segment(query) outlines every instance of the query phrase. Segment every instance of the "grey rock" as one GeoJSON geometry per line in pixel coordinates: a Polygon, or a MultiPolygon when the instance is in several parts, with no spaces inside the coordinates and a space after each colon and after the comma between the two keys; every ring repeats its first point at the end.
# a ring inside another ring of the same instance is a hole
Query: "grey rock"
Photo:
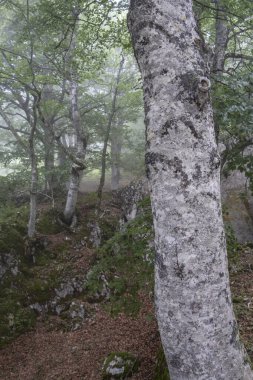
{"type": "Polygon", "coordinates": [[[119,199],[123,213],[123,218],[120,222],[122,226],[127,222],[131,220],[135,219],[141,210],[138,207],[138,203],[144,198],[149,195],[149,192],[147,180],[145,178],[138,181],[133,181],[127,186],[117,191],[117,196],[119,199]]]}
{"type": "Polygon", "coordinates": [[[92,222],[88,224],[88,226],[90,229],[90,237],[89,239],[93,246],[93,247],[98,248],[100,246],[101,242],[101,237],[102,235],[101,230],[97,222],[92,222]]]}
{"type": "Polygon", "coordinates": [[[72,284],[72,283],[67,282],[69,283],[63,283],[59,286],[61,287],[56,289],[55,290],[56,295],[60,298],[66,298],[66,297],[74,294],[75,289],[72,284]]]}
{"type": "Polygon", "coordinates": [[[223,208],[225,210],[224,217],[224,221],[231,226],[234,232],[236,238],[238,242],[243,244],[249,242],[253,242],[253,198],[250,192],[247,187],[247,180],[244,174],[238,171],[234,171],[227,177],[222,176],[221,181],[221,188],[223,208]]]}
{"type": "Polygon", "coordinates": [[[16,256],[16,254],[14,250],[12,250],[8,253],[1,253],[0,256],[0,280],[1,282],[5,274],[9,271],[10,271],[13,276],[16,276],[19,272],[18,265],[19,267],[19,261],[16,256]]]}
{"type": "Polygon", "coordinates": [[[134,355],[124,352],[120,352],[118,353],[112,353],[108,356],[104,362],[102,371],[103,373],[103,380],[109,380],[124,379],[128,377],[131,377],[137,370],[139,365],[139,361],[138,360],[134,355]]]}
{"type": "Polygon", "coordinates": [[[29,307],[33,310],[39,314],[45,314],[48,310],[48,306],[47,304],[43,304],[43,305],[38,303],[33,303],[35,304],[31,304],[29,307]]]}

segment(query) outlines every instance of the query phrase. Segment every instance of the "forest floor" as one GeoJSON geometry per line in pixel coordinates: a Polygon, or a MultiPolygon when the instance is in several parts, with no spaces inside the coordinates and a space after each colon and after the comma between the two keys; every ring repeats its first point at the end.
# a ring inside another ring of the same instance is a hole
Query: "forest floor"
{"type": "Polygon", "coordinates": [[[121,314],[114,318],[99,305],[95,306],[96,312],[78,331],[65,332],[57,327],[57,320],[50,319],[46,325],[38,320],[35,330],[22,335],[6,347],[0,351],[0,380],[45,380],[49,379],[66,380],[80,379],[85,380],[101,380],[101,371],[103,363],[108,354],[112,352],[130,352],[136,355],[141,362],[138,372],[132,376],[132,380],[153,380],[156,363],[156,357],[159,347],[159,337],[156,324],[154,320],[147,319],[147,315],[153,315],[153,305],[147,298],[143,298],[143,305],[138,317],[134,318],[121,314]]]}
{"type": "MultiPolygon", "coordinates": [[[[128,304],[114,313],[111,304],[119,300],[112,296],[110,300],[103,299],[100,303],[97,299],[91,301],[87,295],[82,293],[74,298],[82,301],[85,306],[86,317],[77,329],[70,329],[67,321],[56,315],[39,315],[33,329],[21,335],[0,350],[0,380],[47,380],[51,379],[64,380],[102,380],[101,373],[103,363],[110,352],[129,352],[135,355],[140,361],[139,371],[130,378],[134,380],[166,380],[168,377],[155,375],[157,366],[157,356],[160,350],[160,340],[155,317],[152,292],[145,290],[146,278],[142,290],[141,286],[134,294],[138,299],[139,306],[137,312],[128,313],[128,304]]],[[[252,361],[253,359],[253,248],[246,246],[238,248],[230,261],[230,272],[234,306],[239,323],[241,335],[252,361]]],[[[74,235],[71,231],[64,230],[47,236],[49,240],[49,249],[53,251],[64,244],[65,254],[64,259],[68,265],[67,270],[73,274],[87,276],[99,260],[97,250],[86,244],[77,244],[87,231],[77,231],[74,235]]],[[[91,210],[90,195],[82,194],[79,203],[79,223],[82,223],[91,210]]],[[[123,281],[130,283],[122,290],[127,297],[132,290],[134,278],[138,276],[139,267],[137,262],[136,273],[125,273],[124,269],[114,268],[115,273],[130,276],[123,281]]],[[[109,196],[103,203],[107,218],[116,220],[120,215],[119,208],[113,204],[109,196]]],[[[119,249],[127,254],[132,250],[131,245],[126,247],[122,245],[119,249]]],[[[131,227],[127,233],[131,240],[135,230],[131,227]]],[[[54,260],[48,264],[48,268],[60,264],[54,260]]],[[[106,273],[108,267],[100,267],[100,272],[106,273]]],[[[122,237],[114,245],[125,241],[126,236],[122,237]]],[[[44,213],[47,206],[42,205],[40,211],[44,213]]],[[[138,235],[134,245],[139,241],[138,235]]],[[[128,262],[131,268],[132,262],[128,262]]]]}
{"type": "MultiPolygon", "coordinates": [[[[106,357],[112,352],[129,352],[139,358],[140,364],[138,372],[132,376],[132,380],[153,380],[156,363],[156,357],[160,347],[160,341],[154,314],[152,298],[149,294],[139,291],[137,297],[140,305],[138,313],[130,314],[122,312],[113,313],[104,306],[109,302],[87,302],[86,297],[79,296],[74,298],[84,301],[87,316],[82,324],[74,332],[69,329],[68,322],[55,315],[38,316],[35,327],[29,332],[24,333],[0,350],[0,380],[44,380],[48,379],[67,380],[83,379],[92,380],[101,380],[101,370],[106,357]]],[[[66,230],[48,236],[50,250],[54,251],[59,247],[67,245],[66,255],[68,263],[68,270],[72,275],[85,276],[92,268],[97,259],[97,251],[93,248],[78,244],[80,237],[87,233],[87,222],[84,230],[73,233],[66,230]]],[[[79,207],[79,225],[84,220],[86,215],[93,209],[94,197],[89,194],[81,194],[79,203],[83,205],[79,207]],[[88,203],[85,201],[88,196],[88,203]]],[[[111,205],[110,199],[102,204],[107,214],[106,218],[119,219],[120,213],[119,208],[111,205]]],[[[40,214],[44,214],[48,208],[48,204],[41,204],[40,209],[40,214]]],[[[56,266],[61,261],[57,257],[57,261],[50,264],[56,266]]],[[[89,189],[94,187],[94,182],[88,184],[89,189]]],[[[48,265],[47,271],[51,270],[48,265]]]]}

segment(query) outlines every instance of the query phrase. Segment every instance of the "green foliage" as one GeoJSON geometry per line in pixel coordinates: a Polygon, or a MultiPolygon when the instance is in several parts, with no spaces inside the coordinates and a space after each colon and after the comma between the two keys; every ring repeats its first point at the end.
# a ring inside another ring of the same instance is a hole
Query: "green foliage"
{"type": "Polygon", "coordinates": [[[153,380],[170,380],[170,378],[167,364],[163,349],[162,347],[161,347],[158,352],[156,360],[155,374],[153,380]]]}
{"type": "Polygon", "coordinates": [[[26,232],[26,222],[28,213],[28,209],[25,206],[18,208],[11,206],[3,208],[0,208],[0,253],[7,253],[11,251],[11,250],[20,254],[24,252],[24,236],[26,232]]]}
{"type": "Polygon", "coordinates": [[[220,3],[213,1],[204,0],[202,1],[193,1],[195,12],[199,21],[199,25],[203,36],[211,53],[211,49],[215,54],[216,36],[216,31],[217,11],[223,9],[225,13],[220,13],[219,19],[228,29],[228,37],[225,55],[225,62],[224,71],[212,72],[212,100],[214,109],[215,123],[220,132],[219,139],[223,144],[222,162],[226,164],[223,169],[224,173],[227,174],[231,171],[237,169],[245,173],[252,184],[253,178],[252,155],[246,147],[252,146],[253,109],[252,96],[253,87],[252,64],[252,54],[253,22],[248,11],[253,9],[251,0],[224,0],[220,3]]]}
{"type": "Polygon", "coordinates": [[[244,70],[236,76],[223,78],[221,83],[218,82],[213,88],[214,98],[214,107],[216,122],[220,128],[220,139],[224,144],[226,149],[223,155],[226,160],[226,165],[224,168],[224,173],[228,175],[231,170],[238,170],[245,173],[246,177],[252,182],[253,165],[252,156],[249,152],[247,154],[247,149],[252,143],[252,135],[253,119],[252,114],[253,106],[250,93],[253,91],[252,82],[252,74],[244,70]]]}
{"type": "Polygon", "coordinates": [[[22,307],[19,302],[12,298],[2,298],[0,294],[0,297],[0,348],[4,346],[5,344],[9,342],[22,333],[29,330],[34,327],[36,319],[34,312],[30,309],[26,307],[22,307]]]}
{"type": "Polygon", "coordinates": [[[59,223],[59,214],[56,209],[52,209],[50,210],[42,213],[39,217],[37,225],[38,232],[47,235],[56,234],[62,231],[63,230],[63,226],[59,223]]]}
{"type": "Polygon", "coordinates": [[[27,188],[27,182],[28,180],[26,171],[24,170],[25,171],[15,173],[7,174],[9,175],[0,177],[0,202],[1,204],[0,208],[7,205],[7,204],[11,202],[15,202],[15,195],[18,199],[18,194],[20,194],[24,193],[27,188]]]}
{"type": "Polygon", "coordinates": [[[145,163],[144,159],[145,155],[145,137],[143,120],[140,116],[139,118],[135,123],[131,123],[130,127],[128,131],[126,149],[123,151],[121,159],[121,165],[124,171],[128,172],[138,177],[144,175],[145,171],[145,163]]]}
{"type": "Polygon", "coordinates": [[[225,227],[226,239],[228,256],[230,260],[231,261],[236,260],[236,259],[238,256],[240,248],[240,244],[238,243],[234,232],[232,226],[227,223],[226,222],[225,227]]]}
{"type": "MultiPolygon", "coordinates": [[[[25,249],[26,222],[27,218],[28,208],[24,206],[17,208],[9,206],[0,209],[0,252],[1,268],[5,268],[5,272],[1,273],[0,284],[0,347],[9,342],[22,333],[29,330],[34,326],[36,319],[34,311],[28,306],[33,303],[43,303],[49,300],[54,293],[54,290],[59,284],[62,272],[62,268],[59,262],[57,267],[53,266],[56,253],[43,251],[43,246],[36,246],[36,265],[30,262],[26,256],[25,249]]],[[[61,246],[61,253],[62,255],[63,246],[61,246]]]]}

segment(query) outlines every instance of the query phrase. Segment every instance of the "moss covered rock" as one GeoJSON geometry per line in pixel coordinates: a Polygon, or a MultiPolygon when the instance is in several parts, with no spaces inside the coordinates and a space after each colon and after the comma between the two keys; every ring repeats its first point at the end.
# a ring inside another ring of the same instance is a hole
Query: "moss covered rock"
{"type": "Polygon", "coordinates": [[[113,237],[106,242],[98,251],[96,263],[87,275],[86,291],[89,300],[95,302],[106,301],[108,308],[113,315],[123,312],[129,315],[137,315],[140,308],[139,294],[140,290],[149,293],[153,291],[154,251],[153,243],[154,237],[152,226],[152,216],[149,198],[140,204],[143,211],[141,215],[137,216],[134,220],[125,224],[123,229],[115,233],[113,237]]]}
{"type": "Polygon", "coordinates": [[[133,355],[129,353],[125,352],[121,352],[117,353],[111,353],[106,359],[103,366],[102,379],[105,380],[113,380],[120,379],[122,380],[132,376],[138,370],[139,362],[137,358],[133,355]]]}

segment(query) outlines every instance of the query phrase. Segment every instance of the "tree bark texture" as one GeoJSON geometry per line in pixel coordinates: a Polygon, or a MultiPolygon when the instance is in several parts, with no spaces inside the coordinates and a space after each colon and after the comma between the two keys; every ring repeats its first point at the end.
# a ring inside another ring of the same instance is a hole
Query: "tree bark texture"
{"type": "Polygon", "coordinates": [[[81,127],[80,119],[80,115],[78,105],[78,85],[76,81],[72,79],[70,84],[71,90],[71,107],[73,128],[75,132],[77,137],[77,141],[76,154],[75,159],[72,165],[71,172],[70,181],[66,204],[64,212],[64,219],[67,224],[71,224],[73,218],[75,214],[77,200],[80,182],[81,175],[85,167],[84,163],[87,143],[86,139],[83,135],[81,127]]]}
{"type": "Polygon", "coordinates": [[[253,378],[244,349],[239,340],[238,331],[232,307],[226,252],[226,244],[222,218],[220,195],[220,160],[215,139],[212,107],[206,90],[210,87],[203,43],[198,34],[192,8],[192,2],[187,0],[131,0],[128,21],[136,56],[143,78],[147,146],[146,151],[146,163],[151,193],[156,245],[155,292],[157,315],[161,337],[172,380],[249,380],[253,378]]]}

